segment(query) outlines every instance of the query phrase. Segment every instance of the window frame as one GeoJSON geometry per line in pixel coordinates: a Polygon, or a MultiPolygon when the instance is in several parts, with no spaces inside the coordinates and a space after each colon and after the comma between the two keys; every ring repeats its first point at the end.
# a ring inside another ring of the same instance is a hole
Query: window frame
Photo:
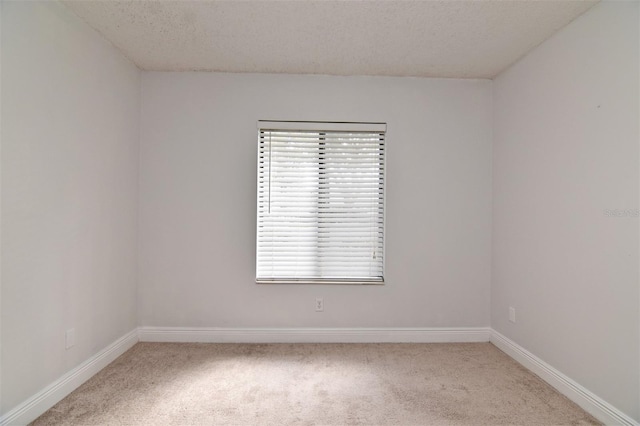
{"type": "Polygon", "coordinates": [[[387,124],[383,122],[342,122],[274,120],[259,120],[257,124],[257,162],[256,213],[255,270],[256,274],[255,283],[260,284],[301,284],[356,285],[385,285],[386,257],[386,206],[387,184],[387,124]],[[381,164],[382,184],[382,241],[381,248],[382,252],[381,273],[380,279],[356,278],[296,278],[292,279],[280,278],[267,278],[258,276],[258,263],[259,259],[258,252],[258,246],[260,234],[260,186],[261,182],[260,169],[261,153],[260,144],[262,131],[285,131],[287,130],[295,131],[328,132],[376,132],[384,134],[384,151],[381,164]]]}

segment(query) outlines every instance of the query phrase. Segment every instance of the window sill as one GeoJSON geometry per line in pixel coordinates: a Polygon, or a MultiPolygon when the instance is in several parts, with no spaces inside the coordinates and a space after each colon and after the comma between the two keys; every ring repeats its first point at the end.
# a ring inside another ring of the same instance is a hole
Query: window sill
{"type": "Polygon", "coordinates": [[[256,279],[256,284],[296,284],[309,285],[307,284],[316,285],[384,285],[384,280],[376,281],[348,280],[315,280],[311,279],[305,280],[297,280],[275,279],[271,280],[261,279],[256,279]]]}

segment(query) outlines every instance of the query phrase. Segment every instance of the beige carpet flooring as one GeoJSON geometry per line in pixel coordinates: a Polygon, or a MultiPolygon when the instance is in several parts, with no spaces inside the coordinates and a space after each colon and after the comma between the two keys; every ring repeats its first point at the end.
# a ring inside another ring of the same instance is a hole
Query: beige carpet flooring
{"type": "Polygon", "coordinates": [[[599,424],[596,420],[489,343],[447,344],[205,344],[139,343],[35,421],[34,425],[398,425],[570,425],[599,424]]]}

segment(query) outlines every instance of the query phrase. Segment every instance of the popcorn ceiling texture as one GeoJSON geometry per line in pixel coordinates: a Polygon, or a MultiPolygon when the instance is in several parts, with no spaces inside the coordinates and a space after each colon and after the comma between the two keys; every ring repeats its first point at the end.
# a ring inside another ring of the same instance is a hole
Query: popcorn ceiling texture
{"type": "Polygon", "coordinates": [[[144,71],[191,71],[406,76],[468,78],[492,78],[555,32],[594,5],[597,1],[524,1],[500,2],[478,1],[155,1],[63,1],[66,5],[109,40],[144,71]]]}

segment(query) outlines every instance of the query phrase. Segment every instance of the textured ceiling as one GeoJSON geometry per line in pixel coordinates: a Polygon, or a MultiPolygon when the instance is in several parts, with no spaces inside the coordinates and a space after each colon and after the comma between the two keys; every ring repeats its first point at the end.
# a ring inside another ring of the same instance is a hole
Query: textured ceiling
{"type": "Polygon", "coordinates": [[[101,33],[143,70],[170,71],[202,71],[355,75],[381,75],[468,78],[492,78],[597,2],[593,1],[335,1],[159,1],[153,0],[109,1],[63,1],[73,11],[101,33]]]}

